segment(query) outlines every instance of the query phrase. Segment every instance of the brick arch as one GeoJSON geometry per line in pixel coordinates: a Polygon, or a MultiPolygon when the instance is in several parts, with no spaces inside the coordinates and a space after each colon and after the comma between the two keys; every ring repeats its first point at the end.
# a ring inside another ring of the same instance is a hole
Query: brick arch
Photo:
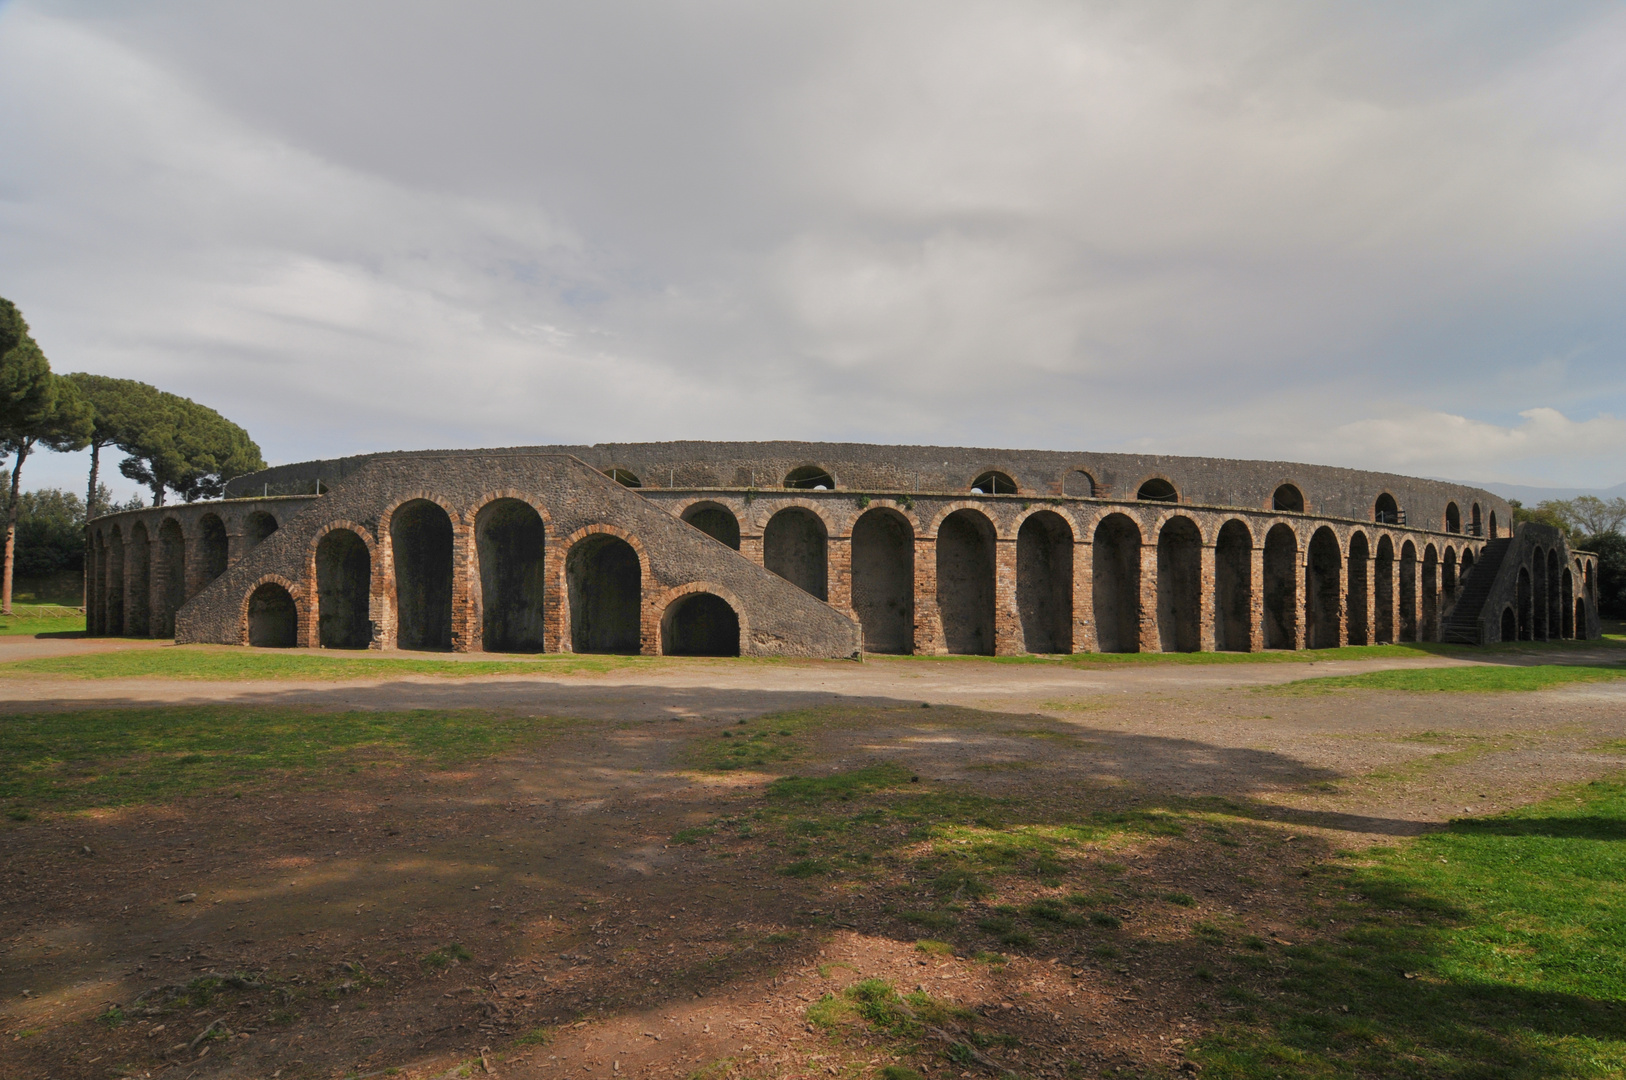
{"type": "MultiPolygon", "coordinates": [[[[1019,536],[1022,525],[1030,518],[1041,513],[1051,513],[1061,518],[1073,535],[1074,543],[1078,542],[1080,535],[1075,518],[1067,512],[1068,508],[1064,505],[1054,505],[1046,503],[1035,503],[1018,513],[1010,522],[1010,536],[1014,538],[1019,536]]],[[[996,521],[996,531],[999,526],[996,521]]]]}
{"type": "Polygon", "coordinates": [[[851,520],[846,523],[846,531],[840,535],[850,536],[851,530],[864,515],[875,509],[889,510],[900,515],[908,522],[916,537],[922,536],[922,527],[919,513],[913,509],[906,506],[898,500],[884,497],[872,498],[869,504],[861,508],[856,507],[850,516],[851,520]]]}
{"type": "MultiPolygon", "coordinates": [[[[670,605],[683,597],[697,593],[707,593],[718,596],[732,608],[739,622],[740,652],[741,657],[751,654],[748,647],[751,640],[748,614],[738,595],[726,587],[709,581],[698,580],[671,587],[662,591],[649,602],[656,612],[657,633],[670,605]]],[[[662,646],[661,654],[666,655],[662,646]]]]}
{"type": "Polygon", "coordinates": [[[1154,480],[1161,480],[1166,483],[1174,490],[1176,497],[1175,503],[1163,505],[1179,505],[1183,495],[1179,484],[1166,473],[1156,472],[1142,476],[1133,486],[1133,491],[1126,490],[1124,494],[1124,501],[1145,504],[1157,505],[1160,500],[1140,500],[1139,495],[1140,490],[1148,483],[1154,480]]]}
{"type": "MultiPolygon", "coordinates": [[[[369,608],[373,606],[384,593],[381,588],[381,574],[379,553],[382,546],[365,526],[347,519],[337,519],[318,528],[310,539],[303,563],[305,577],[314,598],[317,591],[317,552],[323,538],[335,531],[346,530],[355,533],[367,548],[369,559],[369,608]]],[[[301,640],[308,646],[319,641],[318,622],[320,615],[320,603],[315,601],[298,608],[301,640]]],[[[386,608],[394,606],[386,602],[386,608]]],[[[393,610],[389,617],[393,620],[393,610]]]]}
{"type": "Polygon", "coordinates": [[[623,540],[633,548],[640,565],[640,650],[643,655],[659,655],[659,611],[651,601],[656,591],[649,552],[641,539],[631,531],[606,522],[596,522],[578,528],[556,544],[548,544],[545,553],[545,573],[552,599],[545,610],[546,636],[562,652],[572,652],[569,601],[568,556],[578,543],[595,535],[607,535],[623,540]]]}
{"type": "MultiPolygon", "coordinates": [[[[1160,537],[1165,526],[1175,519],[1180,518],[1189,521],[1197,531],[1201,543],[1206,546],[1212,546],[1213,536],[1217,536],[1217,529],[1210,536],[1201,521],[1203,515],[1185,512],[1178,509],[1172,509],[1155,514],[1150,532],[1154,538],[1160,537]]],[[[1177,504],[1166,504],[1172,507],[1177,504]]]]}
{"type": "MultiPolygon", "coordinates": [[[[845,535],[850,529],[850,522],[843,522],[847,527],[846,532],[839,530],[828,507],[828,501],[797,496],[782,497],[776,492],[772,497],[772,510],[765,506],[759,508],[758,504],[766,502],[766,498],[754,499],[748,515],[752,529],[759,534],[765,530],[769,521],[784,509],[797,508],[808,510],[821,520],[829,536],[845,535]]],[[[741,517],[742,530],[747,520],[741,517]]],[[[782,489],[786,491],[795,491],[800,489],[782,489]]]]}
{"type": "Polygon", "coordinates": [[[504,488],[483,493],[471,502],[462,520],[466,527],[473,528],[480,512],[493,502],[505,499],[511,499],[530,505],[540,516],[546,532],[551,533],[553,524],[550,514],[544,502],[539,498],[516,489],[504,488]]]}
{"type": "Polygon", "coordinates": [[[1017,469],[1005,464],[985,464],[978,467],[964,479],[961,490],[968,493],[975,480],[990,473],[999,473],[1010,479],[1017,489],[1016,494],[1033,496],[1034,490],[1017,469]]]}
{"type": "Polygon", "coordinates": [[[989,504],[972,499],[963,499],[944,504],[932,517],[926,529],[917,532],[917,538],[935,540],[942,523],[948,517],[961,510],[972,510],[987,520],[994,529],[997,538],[1001,540],[1014,539],[1015,533],[1002,528],[1003,520],[989,513],[989,504]]]}
{"type": "Polygon", "coordinates": [[[1304,483],[1292,477],[1286,476],[1278,476],[1271,485],[1269,493],[1261,507],[1264,511],[1276,513],[1274,499],[1276,491],[1285,486],[1291,486],[1299,492],[1304,507],[1299,513],[1312,514],[1312,504],[1304,483]]]}
{"type": "Polygon", "coordinates": [[[403,495],[389,503],[379,516],[378,537],[382,546],[387,549],[389,545],[389,537],[394,514],[406,503],[421,500],[433,503],[441,507],[455,527],[463,523],[463,517],[448,498],[425,491],[419,491],[403,495]]]}
{"type": "Polygon", "coordinates": [[[278,584],[287,591],[295,606],[296,648],[309,648],[309,639],[306,624],[309,605],[303,586],[279,574],[266,574],[252,581],[242,593],[238,614],[239,644],[246,647],[249,642],[249,607],[253,594],[264,584],[278,584]]]}
{"type": "Polygon", "coordinates": [[[1061,473],[1059,494],[1069,498],[1105,498],[1104,487],[1098,477],[1096,469],[1080,464],[1066,466],[1061,473]],[[1084,492],[1067,490],[1068,482],[1080,473],[1088,479],[1090,491],[1084,492]]]}
{"type": "Polygon", "coordinates": [[[329,533],[339,529],[348,529],[358,534],[368,548],[370,554],[376,554],[379,544],[370,531],[364,526],[346,519],[337,519],[322,526],[313,533],[307,548],[308,561],[313,558],[320,541],[329,533]]]}

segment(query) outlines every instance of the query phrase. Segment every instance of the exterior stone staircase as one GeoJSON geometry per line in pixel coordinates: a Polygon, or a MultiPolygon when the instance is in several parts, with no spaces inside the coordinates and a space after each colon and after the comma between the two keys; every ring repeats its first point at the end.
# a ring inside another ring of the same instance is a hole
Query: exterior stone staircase
{"type": "Polygon", "coordinates": [[[1473,567],[1460,586],[1458,598],[1445,619],[1440,638],[1442,642],[1476,645],[1482,644],[1479,622],[1483,607],[1496,581],[1502,563],[1512,544],[1512,539],[1503,537],[1493,540],[1486,544],[1473,567]]]}

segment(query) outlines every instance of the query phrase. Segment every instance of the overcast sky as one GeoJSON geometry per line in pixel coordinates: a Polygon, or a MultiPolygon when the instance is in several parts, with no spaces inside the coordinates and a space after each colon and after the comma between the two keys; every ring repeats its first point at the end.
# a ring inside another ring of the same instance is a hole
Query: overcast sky
{"type": "MultiPolygon", "coordinates": [[[[691,438],[810,438],[1274,457],[1469,479],[1601,487],[1626,480],[1626,15],[1619,3],[1266,3],[892,2],[438,3],[37,3],[0,1],[0,292],[20,305],[55,367],[142,379],[214,406],[249,429],[272,462],[384,449],[691,438]]],[[[28,485],[76,482],[83,462],[47,455],[29,464],[28,485]]]]}

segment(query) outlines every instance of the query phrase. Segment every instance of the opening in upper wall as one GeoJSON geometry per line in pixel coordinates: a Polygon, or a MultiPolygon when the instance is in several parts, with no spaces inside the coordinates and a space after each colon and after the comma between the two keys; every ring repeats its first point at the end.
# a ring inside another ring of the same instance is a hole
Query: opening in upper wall
{"type": "Polygon", "coordinates": [[[1179,495],[1174,486],[1166,479],[1155,477],[1144,482],[1137,491],[1137,499],[1143,501],[1153,501],[1175,503],[1179,503],[1179,495]]]}
{"type": "Polygon", "coordinates": [[[604,474],[621,485],[630,488],[638,488],[642,487],[641,480],[635,474],[628,470],[621,468],[604,469],[604,474]]]}
{"type": "Polygon", "coordinates": [[[1305,509],[1305,501],[1301,490],[1292,484],[1282,484],[1274,491],[1272,505],[1273,510],[1280,512],[1303,513],[1305,509]]]}
{"type": "Polygon", "coordinates": [[[808,465],[794,469],[786,475],[782,485],[788,489],[815,490],[834,490],[836,485],[833,476],[820,465],[808,465]]]}
{"type": "Polygon", "coordinates": [[[978,476],[973,482],[971,488],[972,493],[985,494],[1015,494],[1019,490],[1013,478],[1002,472],[990,470],[978,476]]]}

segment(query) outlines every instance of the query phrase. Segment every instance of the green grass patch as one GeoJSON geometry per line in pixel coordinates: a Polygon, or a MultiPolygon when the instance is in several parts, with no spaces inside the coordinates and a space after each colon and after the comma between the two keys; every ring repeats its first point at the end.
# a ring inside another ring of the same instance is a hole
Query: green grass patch
{"type": "Polygon", "coordinates": [[[1599,647],[1618,647],[1626,641],[1596,641],[1527,642],[1472,646],[1427,642],[1401,643],[1323,649],[1271,650],[1256,653],[1230,652],[1161,653],[1091,653],[1002,656],[868,656],[866,661],[901,664],[978,663],[1067,666],[1072,667],[1255,664],[1404,659],[1440,656],[1475,659],[1490,655],[1534,656],[1599,647]]]}
{"type": "Polygon", "coordinates": [[[1294,681],[1277,687],[1261,688],[1260,693],[1319,692],[1352,689],[1384,690],[1414,692],[1494,693],[1537,691],[1568,684],[1608,681],[1626,677],[1626,666],[1577,664],[1505,665],[1485,665],[1381,671],[1294,681]]]}
{"type": "MultiPolygon", "coordinates": [[[[1252,1080],[1269,1076],[1550,1078],[1613,1077],[1626,1074],[1626,783],[1599,781],[1564,797],[1504,815],[1452,822],[1447,829],[1396,848],[1373,849],[1356,865],[1339,868],[1318,889],[1347,891],[1359,898],[1347,929],[1338,938],[1281,949],[1286,965],[1278,997],[1260,997],[1240,987],[1228,988],[1258,1019],[1227,1025],[1195,1049],[1207,1076],[1252,1080]]],[[[1264,952],[1267,943],[1243,936],[1242,946],[1264,952]]]]}
{"type": "Polygon", "coordinates": [[[73,656],[40,658],[0,664],[0,676],[51,676],[82,679],[151,678],[186,680],[345,680],[399,677],[403,675],[429,675],[448,678],[469,678],[502,675],[525,676],[605,673],[629,668],[672,663],[664,658],[609,655],[553,654],[518,660],[488,660],[470,661],[425,657],[384,656],[364,651],[347,653],[334,650],[253,651],[231,646],[188,646],[137,648],[73,656]]]}
{"type": "Polygon", "coordinates": [[[71,810],[163,801],[208,790],[236,790],[269,780],[413,763],[444,767],[491,755],[525,738],[559,728],[559,721],[503,715],[479,710],[327,713],[287,708],[224,706],[190,706],[147,709],[92,710],[18,715],[0,723],[0,798],[12,820],[26,820],[31,808],[71,810]]]}
{"type": "Polygon", "coordinates": [[[85,632],[86,622],[84,614],[76,608],[54,605],[17,603],[13,605],[13,615],[0,617],[0,636],[80,636],[85,632]]]}

